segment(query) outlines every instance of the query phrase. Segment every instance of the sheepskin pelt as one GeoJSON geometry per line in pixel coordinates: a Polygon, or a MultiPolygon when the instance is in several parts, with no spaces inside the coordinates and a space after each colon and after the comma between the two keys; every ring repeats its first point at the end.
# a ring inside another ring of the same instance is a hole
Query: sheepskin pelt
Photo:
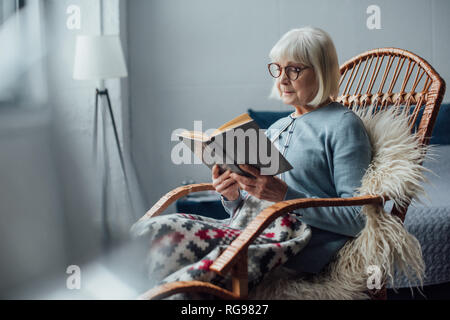
{"type": "MultiPolygon", "coordinates": [[[[371,272],[380,270],[381,274],[381,285],[388,283],[395,289],[394,272],[403,273],[412,282],[416,280],[422,283],[425,268],[420,244],[416,238],[406,231],[400,219],[385,211],[383,206],[365,205],[361,211],[367,218],[365,227],[356,238],[350,241],[338,252],[337,256],[322,273],[308,280],[287,275],[281,267],[270,275],[249,294],[251,299],[365,299],[370,298],[367,293],[373,278],[371,272]]],[[[393,201],[395,206],[402,206],[425,192],[421,186],[425,179],[425,169],[421,164],[430,148],[419,143],[416,135],[410,133],[408,124],[409,114],[405,108],[395,107],[375,112],[373,107],[351,109],[363,120],[373,148],[373,159],[362,180],[362,184],[355,195],[386,195],[393,201]]]]}

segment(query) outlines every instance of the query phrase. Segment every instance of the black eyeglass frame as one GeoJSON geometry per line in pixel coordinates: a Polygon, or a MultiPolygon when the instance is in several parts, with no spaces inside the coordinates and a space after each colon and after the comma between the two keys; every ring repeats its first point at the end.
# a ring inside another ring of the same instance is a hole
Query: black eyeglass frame
{"type": "Polygon", "coordinates": [[[300,73],[304,70],[310,68],[308,67],[303,67],[303,68],[292,66],[281,67],[281,65],[277,63],[269,63],[268,66],[269,73],[273,78],[277,78],[281,77],[284,68],[284,70],[287,76],[290,81],[296,81],[299,77],[300,73]],[[271,67],[272,65],[276,65],[279,69],[280,70],[280,74],[278,76],[274,76],[271,71],[271,67]],[[289,77],[288,68],[294,69],[297,75],[294,80],[289,77]]]}

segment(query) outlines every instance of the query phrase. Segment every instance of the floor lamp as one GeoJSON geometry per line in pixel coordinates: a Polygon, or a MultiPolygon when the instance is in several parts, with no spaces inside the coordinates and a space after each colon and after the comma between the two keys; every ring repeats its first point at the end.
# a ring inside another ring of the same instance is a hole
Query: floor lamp
{"type": "MultiPolygon", "coordinates": [[[[110,79],[127,77],[128,75],[123,52],[119,36],[78,36],[76,43],[75,58],[73,78],[77,80],[94,80],[98,81],[98,86],[96,92],[94,116],[93,143],[93,152],[95,160],[98,152],[97,142],[98,132],[98,122],[99,104],[102,100],[102,98],[106,98],[108,109],[101,115],[106,113],[109,115],[112,125],[114,137],[119,155],[121,167],[125,180],[126,191],[131,205],[133,207],[122,149],[121,147],[115,119],[108,90],[105,87],[105,80],[110,79]]],[[[107,190],[107,169],[108,157],[107,152],[104,152],[105,160],[102,183],[102,221],[105,240],[105,244],[109,246],[111,238],[110,229],[107,222],[107,200],[106,196],[107,190]]],[[[103,124],[103,141],[105,141],[106,130],[103,124]]],[[[102,147],[106,148],[106,142],[102,147]]]]}

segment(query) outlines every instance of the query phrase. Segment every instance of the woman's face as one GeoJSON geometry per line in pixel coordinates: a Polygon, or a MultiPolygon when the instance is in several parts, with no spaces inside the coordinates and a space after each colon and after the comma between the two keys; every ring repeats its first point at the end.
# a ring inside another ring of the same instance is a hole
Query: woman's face
{"type": "Polygon", "coordinates": [[[280,93],[283,103],[295,106],[306,106],[316,95],[318,91],[318,86],[314,70],[310,67],[307,67],[299,63],[295,63],[290,61],[282,61],[277,63],[284,69],[281,75],[277,80],[277,87],[280,93]],[[302,68],[302,70],[295,81],[291,81],[287,76],[284,68],[287,66],[292,66],[302,68]]]}

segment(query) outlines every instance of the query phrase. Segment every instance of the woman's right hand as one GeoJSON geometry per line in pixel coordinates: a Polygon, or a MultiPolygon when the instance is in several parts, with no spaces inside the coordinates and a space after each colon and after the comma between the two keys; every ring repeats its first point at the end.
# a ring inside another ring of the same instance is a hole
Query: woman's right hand
{"type": "Polygon", "coordinates": [[[219,165],[214,165],[212,172],[212,184],[216,191],[220,193],[223,196],[229,201],[233,201],[239,199],[240,191],[238,183],[230,177],[231,170],[227,170],[227,171],[220,175],[219,170],[219,165]]]}

